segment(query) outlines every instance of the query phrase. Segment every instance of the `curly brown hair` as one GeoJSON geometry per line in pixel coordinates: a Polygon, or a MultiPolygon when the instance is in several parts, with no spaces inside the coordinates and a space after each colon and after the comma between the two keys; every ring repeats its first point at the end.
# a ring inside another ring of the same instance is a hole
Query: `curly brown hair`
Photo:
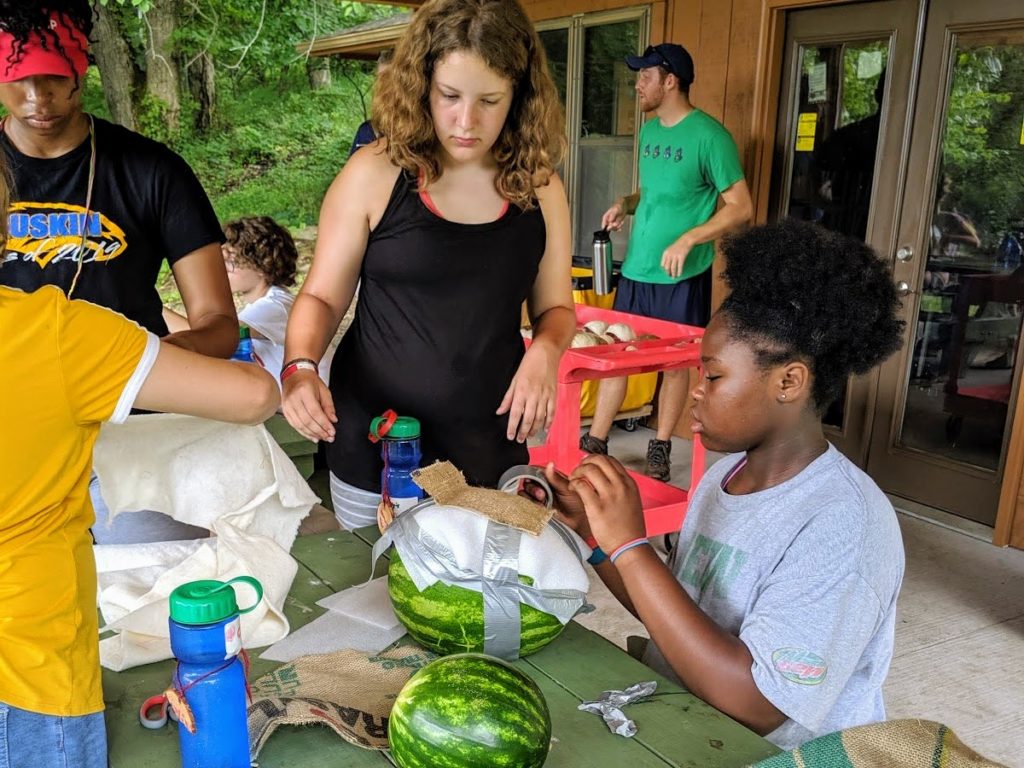
{"type": "Polygon", "coordinates": [[[295,243],[290,233],[271,218],[266,216],[244,217],[226,224],[224,228],[226,243],[234,252],[235,259],[262,273],[271,285],[288,287],[295,284],[296,266],[298,255],[295,243]]]}
{"type": "Polygon", "coordinates": [[[482,59],[492,69],[513,83],[513,100],[504,126],[491,151],[499,169],[495,184],[498,193],[525,210],[535,205],[535,188],[545,186],[565,153],[564,116],[541,41],[521,5],[515,0],[429,0],[413,14],[408,30],[398,43],[390,66],[378,77],[373,100],[373,122],[376,132],[387,139],[386,153],[392,162],[405,170],[422,175],[427,186],[442,175],[440,146],[434,129],[429,102],[434,67],[449,53],[468,50],[482,59]]]}

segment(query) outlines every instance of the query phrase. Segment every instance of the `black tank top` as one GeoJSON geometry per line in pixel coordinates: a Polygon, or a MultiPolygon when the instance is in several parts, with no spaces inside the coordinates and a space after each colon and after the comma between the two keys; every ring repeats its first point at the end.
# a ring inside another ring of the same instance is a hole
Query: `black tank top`
{"type": "Polygon", "coordinates": [[[335,441],[326,448],[330,470],[344,482],[369,491],[380,491],[381,449],[367,440],[370,419],[389,408],[421,420],[423,467],[437,460],[451,460],[473,485],[494,486],[505,469],[528,460],[527,447],[506,438],[508,415],[494,415],[525,353],[520,331],[521,306],[532,288],[545,247],[546,228],[538,206],[526,212],[511,204],[498,220],[481,225],[450,222],[430,210],[418,194],[415,177],[404,172],[399,175],[382,219],[370,235],[360,274],[361,281],[354,321],[342,340],[331,369],[331,388],[338,417],[335,441]]]}

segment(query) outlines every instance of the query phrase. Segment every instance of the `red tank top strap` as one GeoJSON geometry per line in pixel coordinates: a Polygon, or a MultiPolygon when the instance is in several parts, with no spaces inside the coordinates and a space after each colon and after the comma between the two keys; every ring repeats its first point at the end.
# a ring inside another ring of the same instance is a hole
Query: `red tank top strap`
{"type": "MultiPolygon", "coordinates": [[[[447,220],[443,213],[439,210],[427,191],[423,187],[423,175],[421,171],[417,178],[418,188],[418,194],[420,199],[430,212],[442,219],[447,220]]],[[[503,198],[503,205],[496,219],[494,220],[499,220],[507,214],[509,207],[509,201],[503,198]]]]}

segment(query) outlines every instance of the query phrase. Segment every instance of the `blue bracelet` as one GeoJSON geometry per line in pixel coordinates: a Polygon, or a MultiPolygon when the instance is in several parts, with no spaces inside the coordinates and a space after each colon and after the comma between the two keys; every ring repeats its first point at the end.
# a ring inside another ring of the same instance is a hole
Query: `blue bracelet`
{"type": "Polygon", "coordinates": [[[609,557],[610,561],[614,564],[617,559],[625,552],[634,548],[645,545],[650,545],[649,540],[645,538],[633,540],[622,545],[614,550],[609,557]]]}
{"type": "Polygon", "coordinates": [[[608,559],[608,555],[598,546],[594,546],[592,549],[592,553],[587,562],[591,565],[596,567],[598,565],[604,562],[608,559]]]}

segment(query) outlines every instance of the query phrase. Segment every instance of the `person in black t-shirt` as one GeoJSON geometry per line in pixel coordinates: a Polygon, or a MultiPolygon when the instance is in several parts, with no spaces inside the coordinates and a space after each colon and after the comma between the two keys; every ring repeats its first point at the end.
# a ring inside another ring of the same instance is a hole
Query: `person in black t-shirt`
{"type": "Polygon", "coordinates": [[[0,0],[0,101],[9,113],[0,126],[0,140],[13,176],[14,192],[8,212],[10,239],[0,255],[0,283],[31,292],[44,285],[56,285],[72,296],[116,310],[169,342],[210,356],[229,357],[237,345],[238,325],[220,249],[222,235],[217,218],[202,187],[187,164],[167,147],[126,129],[86,114],[82,107],[82,80],[88,64],[88,41],[93,14],[87,0],[50,0],[44,5],[24,0],[0,0]],[[155,285],[163,261],[170,265],[185,305],[191,329],[168,335],[155,285]]]}

